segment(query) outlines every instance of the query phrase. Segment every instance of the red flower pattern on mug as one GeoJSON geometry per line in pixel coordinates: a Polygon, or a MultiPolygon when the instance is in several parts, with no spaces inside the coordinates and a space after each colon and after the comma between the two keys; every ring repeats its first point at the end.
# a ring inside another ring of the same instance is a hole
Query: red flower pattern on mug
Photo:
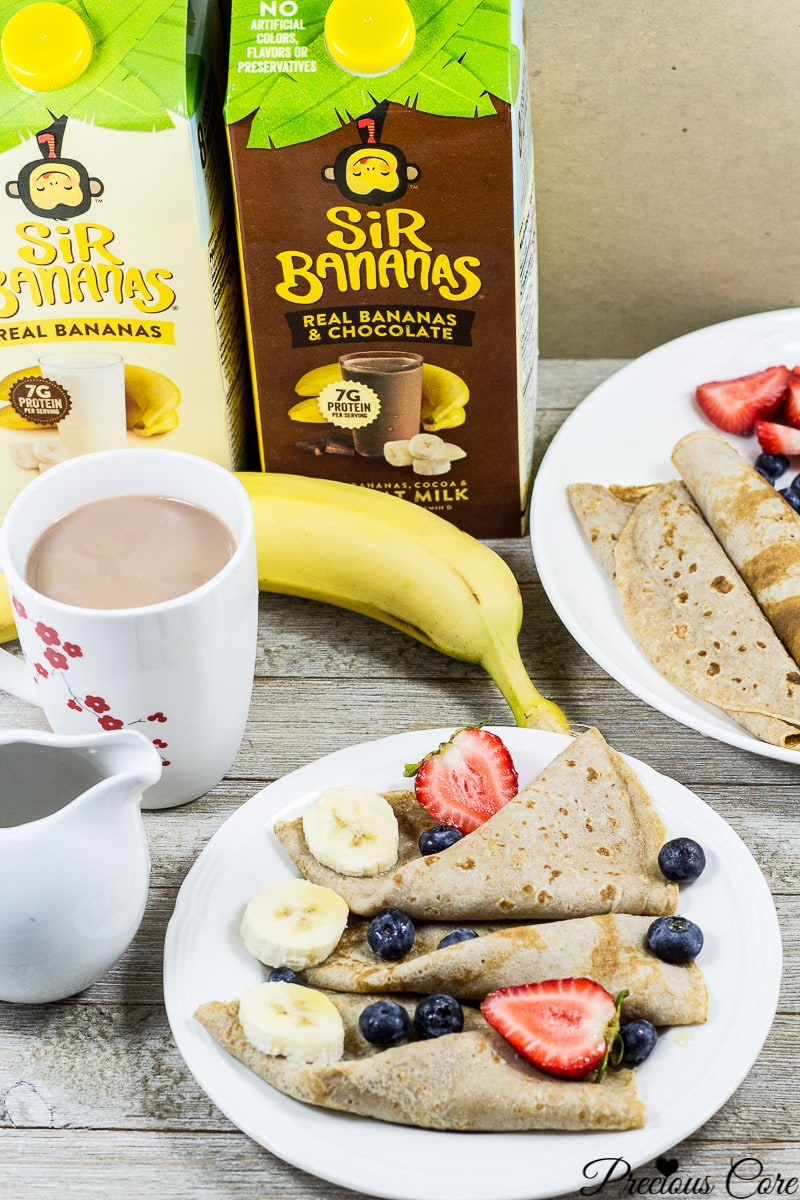
{"type": "MultiPolygon", "coordinates": [[[[34,661],[35,683],[51,678],[53,671],[65,671],[69,669],[69,659],[84,658],[83,648],[78,644],[70,641],[62,641],[57,630],[43,621],[37,621],[34,627],[36,634],[46,647],[42,656],[50,664],[51,671],[40,661],[34,661]]],[[[125,728],[125,722],[111,714],[111,705],[101,695],[89,694],[81,700],[73,694],[69,684],[64,680],[70,694],[66,705],[70,710],[81,713],[86,708],[97,714],[97,722],[106,732],[125,728]]],[[[29,617],[24,605],[12,595],[12,604],[17,616],[24,620],[36,620],[29,617]]],[[[162,724],[168,722],[164,711],[158,710],[145,717],[147,722],[162,724]]],[[[153,745],[163,752],[169,744],[161,738],[153,738],[153,745]]],[[[162,757],[162,767],[169,767],[172,761],[162,757]]],[[[139,724],[142,718],[127,724],[139,724]]]]}
{"type": "Polygon", "coordinates": [[[123,728],[124,722],[119,719],[109,715],[105,715],[98,718],[98,722],[104,730],[115,730],[123,728]]]}

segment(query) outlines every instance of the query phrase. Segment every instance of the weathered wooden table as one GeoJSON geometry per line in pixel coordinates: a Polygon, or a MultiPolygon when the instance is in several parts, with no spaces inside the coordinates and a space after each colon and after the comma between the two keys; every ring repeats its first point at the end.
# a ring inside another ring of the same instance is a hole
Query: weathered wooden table
{"type": "MultiPolygon", "coordinates": [[[[200,850],[234,809],[272,780],[337,749],[395,732],[481,721],[511,725],[511,716],[491,681],[475,666],[452,661],[377,623],[309,601],[263,595],[253,704],[243,744],[228,778],[204,798],[181,809],[144,813],[153,864],[150,898],[141,929],[128,952],[103,980],[72,1000],[47,1006],[0,1005],[0,1200],[289,1200],[343,1200],[354,1194],[307,1175],[259,1148],[225,1119],[193,1080],[173,1042],[162,1001],[162,941],[179,887],[200,850]]],[[[693,789],[734,827],[761,865],[774,896],[784,938],[785,966],[779,1009],[768,1041],[750,1074],[724,1107],[693,1137],[669,1153],[680,1168],[669,1176],[652,1163],[634,1171],[632,1180],[608,1185],[603,1195],[701,1193],[744,1197],[800,1193],[800,774],[797,768],[704,739],[633,698],[589,659],[560,624],[539,584],[527,538],[491,543],[513,568],[524,592],[523,658],[542,691],[561,705],[576,725],[596,724],[617,750],[634,755],[693,789]]],[[[546,361],[541,367],[537,460],[563,419],[588,392],[622,362],[546,361]]],[[[18,701],[0,695],[0,726],[44,728],[41,713],[18,701]]]]}

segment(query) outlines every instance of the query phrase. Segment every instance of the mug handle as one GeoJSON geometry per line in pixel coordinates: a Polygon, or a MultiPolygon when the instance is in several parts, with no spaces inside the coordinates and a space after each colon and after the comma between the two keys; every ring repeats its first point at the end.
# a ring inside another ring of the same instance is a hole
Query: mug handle
{"type": "MultiPolygon", "coordinates": [[[[34,678],[26,662],[5,650],[0,649],[0,688],[19,698],[42,708],[34,678]]],[[[0,628],[6,636],[13,637],[16,632],[10,600],[4,576],[0,573],[0,628]]]]}

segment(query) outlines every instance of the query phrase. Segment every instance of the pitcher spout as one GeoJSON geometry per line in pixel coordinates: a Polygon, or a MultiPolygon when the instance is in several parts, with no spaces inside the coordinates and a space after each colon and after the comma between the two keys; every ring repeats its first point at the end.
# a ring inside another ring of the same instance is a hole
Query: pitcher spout
{"type": "Polygon", "coordinates": [[[113,781],[115,792],[119,799],[134,800],[138,801],[146,790],[159,781],[162,771],[162,761],[158,750],[144,734],[132,729],[121,729],[107,732],[86,740],[86,750],[90,759],[94,760],[100,775],[109,781],[113,781]]]}

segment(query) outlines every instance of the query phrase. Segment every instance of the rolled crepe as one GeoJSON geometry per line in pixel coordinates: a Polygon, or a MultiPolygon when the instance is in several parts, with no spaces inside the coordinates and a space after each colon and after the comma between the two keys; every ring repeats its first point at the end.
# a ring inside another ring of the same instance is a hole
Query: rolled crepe
{"type": "Polygon", "coordinates": [[[301,819],[275,825],[274,833],[302,874],[311,881],[338,890],[356,915],[373,915],[392,905],[412,916],[430,920],[548,920],[613,911],[655,915],[674,912],[678,888],[666,882],[657,865],[657,854],[667,836],[640,780],[595,728],[576,737],[531,783],[476,830],[439,854],[422,857],[404,819],[411,811],[414,828],[432,824],[410,793],[388,794],[402,828],[399,864],[380,875],[353,879],[321,865],[310,852],[304,838],[301,819]]]}
{"type": "MultiPolygon", "coordinates": [[[[358,1016],[375,997],[328,993],[342,1015],[345,1027],[345,1057],[333,1066],[301,1065],[262,1053],[247,1042],[238,1019],[238,1002],[202,1004],[194,1015],[223,1048],[275,1088],[299,1101],[389,1122],[437,1130],[484,1131],[632,1129],[644,1125],[644,1108],[637,1095],[634,1072],[611,1069],[600,1083],[550,1078],[531,1067],[473,1010],[465,1010],[465,1031],[429,1040],[413,1041],[380,1051],[366,1043],[358,1031],[358,1016]]],[[[394,996],[412,1015],[415,1002],[394,996]]]]}
{"type": "Polygon", "coordinates": [[[674,448],[672,460],[707,521],[795,662],[800,664],[800,517],[779,494],[742,456],[731,443],[711,432],[699,431],[682,438],[674,448]]]}
{"type": "Polygon", "coordinates": [[[574,485],[569,489],[571,502],[586,531],[604,551],[598,557],[608,573],[609,569],[608,545],[613,545],[613,576],[628,625],[647,658],[669,682],[721,710],[761,740],[786,748],[800,748],[800,672],[683,485],[676,481],[652,488],[627,516],[614,495],[598,499],[596,485],[574,485]]]}
{"type": "Polygon", "coordinates": [[[696,963],[678,966],[662,962],[646,950],[645,938],[651,917],[609,914],[555,922],[499,928],[476,925],[479,936],[437,950],[438,940],[453,927],[436,924],[418,927],[413,948],[401,962],[387,963],[371,952],[366,939],[367,920],[351,919],[337,947],[324,962],[303,972],[303,979],[314,986],[346,992],[382,992],[447,993],[465,1000],[481,1000],[494,989],[564,977],[589,976],[615,996],[625,989],[628,993],[621,1009],[626,1020],[643,1017],[659,1026],[704,1023],[707,1013],[707,989],[696,963]]]}

